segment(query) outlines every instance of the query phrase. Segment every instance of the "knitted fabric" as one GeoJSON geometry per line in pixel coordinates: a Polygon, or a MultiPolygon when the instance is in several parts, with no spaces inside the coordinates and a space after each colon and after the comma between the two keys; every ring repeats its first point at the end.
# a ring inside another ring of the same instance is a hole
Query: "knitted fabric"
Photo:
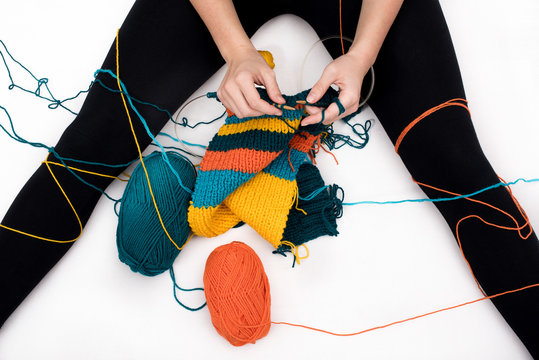
{"type": "Polygon", "coordinates": [[[294,207],[291,208],[283,235],[283,239],[298,245],[323,235],[338,235],[336,219],[342,216],[342,202],[344,195],[341,188],[335,184],[328,187],[329,191],[322,191],[310,200],[301,200],[317,190],[325,186],[324,182],[316,166],[309,163],[304,163],[300,168],[296,178],[298,186],[300,199],[297,207],[309,214],[306,216],[300,211],[294,207]]]}
{"type": "MultiPolygon", "coordinates": [[[[325,234],[337,235],[334,211],[323,211],[333,207],[334,202],[327,193],[303,204],[311,207],[307,215],[295,208],[298,194],[307,193],[301,188],[303,184],[310,184],[311,192],[325,185],[316,168],[304,171],[302,165],[311,163],[308,154],[319,134],[326,128],[321,124],[300,127],[300,122],[306,116],[302,106],[295,101],[305,100],[308,90],[293,96],[284,96],[287,105],[296,110],[282,109],[282,116],[267,115],[255,117],[239,118],[229,112],[225,123],[211,141],[200,166],[190,207],[188,213],[188,221],[194,233],[201,236],[210,237],[222,234],[242,221],[249,225],[277,249],[285,239],[297,245],[325,234]],[[313,225],[314,221],[318,223],[308,230],[303,227],[313,225]],[[319,220],[325,214],[328,218],[325,222],[319,220]]],[[[332,89],[318,103],[329,104],[336,94],[332,89]]],[[[271,102],[265,90],[258,89],[263,100],[271,102]]]]}

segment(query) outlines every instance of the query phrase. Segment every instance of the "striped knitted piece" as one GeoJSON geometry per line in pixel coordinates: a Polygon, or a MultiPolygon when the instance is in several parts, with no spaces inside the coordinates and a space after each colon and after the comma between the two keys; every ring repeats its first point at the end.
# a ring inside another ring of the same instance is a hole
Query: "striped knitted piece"
{"type": "MultiPolygon", "coordinates": [[[[279,117],[268,115],[240,119],[230,112],[224,124],[212,140],[200,165],[191,204],[188,213],[188,221],[194,233],[201,236],[212,237],[221,234],[242,221],[248,224],[275,247],[279,248],[283,240],[300,243],[325,234],[337,235],[336,226],[330,215],[329,228],[325,225],[319,234],[302,235],[302,230],[297,228],[310,222],[297,219],[313,217],[318,219],[331,202],[329,198],[319,202],[318,206],[312,205],[311,212],[306,215],[295,209],[297,195],[303,191],[297,185],[303,181],[297,177],[304,173],[311,183],[323,186],[323,182],[316,168],[311,165],[316,171],[299,171],[301,165],[311,163],[307,154],[320,133],[326,128],[320,124],[300,128],[301,119],[305,116],[302,105],[297,105],[296,100],[305,100],[308,90],[293,96],[284,96],[287,105],[297,110],[282,109],[283,115],[279,117]],[[289,214],[293,229],[285,229],[289,220],[289,214]]],[[[333,91],[326,94],[319,102],[326,104],[337,94],[333,91]]],[[[262,98],[271,103],[265,91],[258,89],[262,98]]],[[[312,203],[318,202],[321,197],[317,197],[312,203]]]]}

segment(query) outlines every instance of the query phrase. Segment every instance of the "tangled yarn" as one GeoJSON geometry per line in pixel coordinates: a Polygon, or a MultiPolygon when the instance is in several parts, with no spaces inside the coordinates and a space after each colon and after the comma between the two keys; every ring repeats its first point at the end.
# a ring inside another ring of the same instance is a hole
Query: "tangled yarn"
{"type": "Polygon", "coordinates": [[[250,343],[254,343],[268,334],[270,327],[270,309],[271,301],[269,283],[262,264],[255,252],[244,243],[235,241],[217,248],[211,253],[207,260],[203,279],[206,299],[212,322],[218,333],[235,346],[240,346],[250,343]]]}
{"type": "MultiPolygon", "coordinates": [[[[119,219],[117,231],[117,244],[120,260],[130,266],[131,270],[150,276],[157,275],[169,269],[179,253],[178,249],[169,239],[161,226],[149,188],[144,168],[139,164],[133,172],[123,195],[119,215],[119,219]]],[[[189,227],[187,223],[187,210],[191,195],[181,188],[176,177],[165,162],[160,152],[153,152],[144,159],[156,203],[166,229],[178,246],[182,246],[186,241],[189,233],[189,227]]],[[[195,170],[190,162],[174,152],[167,152],[168,158],[172,166],[179,175],[184,185],[193,189],[196,175],[195,170]]]]}

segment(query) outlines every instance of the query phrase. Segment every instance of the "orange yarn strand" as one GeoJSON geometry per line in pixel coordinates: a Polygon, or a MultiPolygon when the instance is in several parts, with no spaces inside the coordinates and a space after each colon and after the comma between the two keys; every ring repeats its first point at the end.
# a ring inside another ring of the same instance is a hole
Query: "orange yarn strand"
{"type": "Polygon", "coordinates": [[[439,110],[446,107],[451,106],[459,106],[464,108],[470,113],[469,108],[465,105],[467,104],[467,100],[460,98],[456,98],[446,101],[446,102],[432,108],[428,110],[415,119],[408,125],[404,129],[399,136],[395,144],[395,152],[398,153],[398,150],[403,139],[407,134],[413,126],[414,126],[420,121],[426,117],[439,110]],[[460,102],[465,102],[463,103],[460,102]]]}
{"type": "Polygon", "coordinates": [[[380,329],[406,322],[431,315],[441,312],[457,308],[468,305],[485,300],[494,298],[508,294],[513,293],[535,287],[539,287],[539,282],[538,284],[534,284],[492,295],[483,297],[478,299],[466,302],[456,305],[433,311],[394,322],[379,326],[351,333],[337,333],[304,325],[300,324],[296,324],[285,322],[271,322],[272,324],[281,325],[286,325],[303,328],[324,333],[331,335],[344,337],[349,336],[353,336],[380,329]]]}
{"type": "MultiPolygon", "coordinates": [[[[460,225],[464,220],[474,218],[478,219],[487,225],[506,230],[517,231],[520,238],[524,240],[528,238],[533,232],[530,222],[528,217],[517,200],[514,196],[509,186],[507,186],[507,190],[525,222],[522,226],[519,222],[509,213],[493,205],[480,200],[474,199],[467,197],[465,199],[476,203],[484,205],[505,215],[512,220],[515,225],[514,227],[496,224],[490,222],[477,215],[473,214],[463,217],[457,222],[456,229],[456,234],[458,245],[464,260],[465,260],[478,287],[484,296],[478,299],[466,302],[397,321],[352,333],[337,333],[304,325],[285,322],[272,322],[272,324],[295,326],[335,336],[353,336],[380,329],[424,317],[445,311],[461,307],[485,300],[490,299],[536,287],[539,287],[539,283],[529,285],[519,288],[498,293],[488,296],[484,292],[475,276],[471,266],[466,257],[463,250],[460,238],[459,229],[460,225]],[[522,234],[522,229],[529,227],[529,232],[525,235],[522,234]]],[[[396,154],[403,139],[413,126],[429,115],[445,107],[452,106],[459,106],[464,108],[469,112],[466,99],[456,98],[434,107],[426,111],[410,123],[400,134],[395,144],[396,154]]],[[[419,182],[414,179],[417,184],[438,191],[455,196],[460,196],[462,195],[430,185],[419,182]]],[[[322,146],[318,137],[317,146],[312,152],[317,153],[322,146]]],[[[507,183],[499,176],[497,177],[504,183],[507,183]]]]}
{"type": "Polygon", "coordinates": [[[320,143],[320,148],[327,153],[331,155],[334,159],[337,165],[339,165],[339,163],[335,155],[329,150],[326,150],[320,143]]]}
{"type": "Polygon", "coordinates": [[[342,49],[342,53],[343,55],[345,54],[343,38],[342,19],[342,0],[339,0],[339,19],[340,37],[341,45],[342,49]]]}
{"type": "MultiPolygon", "coordinates": [[[[462,256],[466,262],[469,268],[473,278],[481,292],[486,295],[484,292],[475,276],[471,266],[464,253],[461,242],[460,237],[459,229],[461,222],[467,219],[474,218],[478,219],[487,225],[506,230],[510,230],[517,231],[519,235],[522,239],[527,239],[531,235],[532,231],[528,218],[523,213],[519,205],[517,205],[521,214],[522,214],[526,221],[521,227],[517,220],[509,213],[497,207],[485,202],[479,200],[465,197],[467,198],[464,199],[484,205],[502,213],[510,218],[515,223],[516,227],[512,227],[495,224],[487,221],[477,215],[469,215],[462,218],[457,222],[456,229],[456,235],[459,248],[462,256]],[[521,230],[527,226],[530,226],[530,232],[525,236],[522,235],[521,230]]],[[[414,180],[418,185],[433,189],[444,193],[456,196],[461,196],[461,194],[456,193],[419,182],[414,180]]],[[[511,192],[510,192],[512,199],[516,201],[511,192]]]]}

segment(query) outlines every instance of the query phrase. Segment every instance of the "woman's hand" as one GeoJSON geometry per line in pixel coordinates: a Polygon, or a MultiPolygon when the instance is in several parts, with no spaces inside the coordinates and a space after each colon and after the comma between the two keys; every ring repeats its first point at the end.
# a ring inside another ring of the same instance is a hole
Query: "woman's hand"
{"type": "Polygon", "coordinates": [[[239,118],[264,115],[262,114],[268,114],[280,116],[282,111],[261,99],[258,92],[255,87],[255,84],[264,86],[270,98],[273,102],[281,104],[285,101],[277,84],[274,72],[264,59],[253,46],[235,52],[233,56],[228,59],[228,69],[217,91],[217,96],[223,104],[239,118]]]}
{"type": "Polygon", "coordinates": [[[306,106],[306,110],[310,115],[302,120],[301,124],[305,126],[310,124],[319,123],[322,119],[322,112],[324,109],[324,124],[329,125],[338,119],[346,116],[358,110],[360,99],[360,93],[363,80],[371,65],[369,61],[363,58],[360,54],[353,52],[349,52],[339,57],[326,66],[320,79],[312,88],[307,98],[308,103],[313,103],[319,100],[333,83],[340,88],[339,99],[345,109],[345,113],[339,114],[339,107],[334,103],[325,109],[312,106],[306,106]]]}
{"type": "Polygon", "coordinates": [[[271,100],[276,103],[285,103],[275,79],[275,75],[273,71],[251,43],[241,24],[233,4],[232,0],[190,0],[193,5],[210,32],[215,43],[228,66],[225,76],[217,92],[217,96],[226,107],[240,117],[258,116],[264,114],[280,115],[281,111],[267,102],[261,99],[254,84],[264,85],[271,100]]]}

